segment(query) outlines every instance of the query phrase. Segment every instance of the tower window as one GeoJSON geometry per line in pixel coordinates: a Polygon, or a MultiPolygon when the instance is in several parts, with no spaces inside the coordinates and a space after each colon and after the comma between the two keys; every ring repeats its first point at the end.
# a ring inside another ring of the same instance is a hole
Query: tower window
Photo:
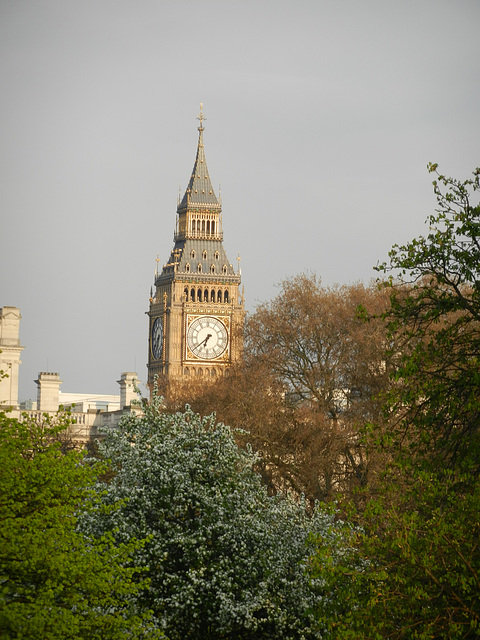
{"type": "Polygon", "coordinates": [[[195,291],[192,287],[190,294],[191,292],[191,301],[194,302],[195,302],[195,291]]]}
{"type": "Polygon", "coordinates": [[[207,252],[205,251],[203,251],[203,260],[206,260],[207,258],[207,252]]]}
{"type": "Polygon", "coordinates": [[[202,301],[202,293],[201,289],[198,289],[197,292],[197,301],[200,302],[202,301]]]}
{"type": "Polygon", "coordinates": [[[185,269],[186,273],[190,273],[190,270],[191,268],[189,263],[187,263],[185,269]]]}
{"type": "Polygon", "coordinates": [[[220,252],[216,251],[214,256],[216,261],[217,260],[219,259],[219,253],[220,252]]]}
{"type": "Polygon", "coordinates": [[[198,273],[202,273],[202,264],[200,263],[199,262],[198,267],[197,269],[198,273]]]}
{"type": "Polygon", "coordinates": [[[184,291],[184,301],[187,302],[188,300],[188,288],[185,288],[184,291]]]}
{"type": "Polygon", "coordinates": [[[210,271],[213,275],[215,272],[215,266],[216,265],[212,264],[210,270],[210,271]]]}
{"type": "Polygon", "coordinates": [[[228,290],[225,290],[224,295],[224,302],[228,304],[229,298],[228,290]]]}
{"type": "Polygon", "coordinates": [[[217,302],[220,303],[222,302],[222,294],[220,290],[219,290],[217,294],[217,302]]]}
{"type": "Polygon", "coordinates": [[[194,259],[195,259],[196,254],[194,249],[193,251],[192,249],[191,254],[191,258],[194,259]]]}
{"type": "Polygon", "coordinates": [[[227,273],[227,266],[225,265],[223,265],[222,270],[223,274],[226,275],[227,273]]]}

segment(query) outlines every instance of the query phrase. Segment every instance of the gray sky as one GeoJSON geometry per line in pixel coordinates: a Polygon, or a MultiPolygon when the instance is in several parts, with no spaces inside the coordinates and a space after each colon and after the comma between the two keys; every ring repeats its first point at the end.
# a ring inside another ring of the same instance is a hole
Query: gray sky
{"type": "Polygon", "coordinates": [[[148,299],[158,253],[162,266],[172,249],[179,186],[185,189],[195,159],[199,103],[204,101],[206,158],[214,187],[221,185],[225,247],[233,265],[239,252],[248,310],[275,295],[280,280],[304,271],[316,271],[325,285],[371,280],[375,263],[384,260],[393,243],[403,243],[426,231],[425,220],[435,204],[426,163],[434,160],[446,174],[466,179],[480,162],[480,3],[476,0],[289,0],[130,0],[0,0],[0,216],[0,304],[21,308],[22,363],[19,399],[35,398],[38,371],[59,371],[65,392],[117,393],[120,372],[134,370],[146,379],[148,299]]]}

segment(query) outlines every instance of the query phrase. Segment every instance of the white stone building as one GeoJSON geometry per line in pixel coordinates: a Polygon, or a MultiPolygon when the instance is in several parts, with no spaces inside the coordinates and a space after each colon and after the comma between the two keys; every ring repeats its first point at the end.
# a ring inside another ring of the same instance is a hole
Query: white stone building
{"type": "Polygon", "coordinates": [[[120,394],[116,395],[88,394],[84,393],[65,393],[60,390],[61,380],[58,372],[39,372],[37,380],[37,402],[18,403],[18,390],[20,354],[24,347],[20,345],[19,332],[21,315],[19,308],[6,306],[0,309],[0,409],[10,409],[12,417],[21,419],[24,412],[40,421],[44,419],[44,413],[53,416],[62,408],[71,412],[74,424],[70,428],[70,436],[77,440],[84,442],[101,434],[105,427],[117,425],[122,415],[131,412],[140,413],[140,409],[134,402],[137,398],[137,389],[140,383],[136,372],[123,372],[118,381],[120,394]]]}

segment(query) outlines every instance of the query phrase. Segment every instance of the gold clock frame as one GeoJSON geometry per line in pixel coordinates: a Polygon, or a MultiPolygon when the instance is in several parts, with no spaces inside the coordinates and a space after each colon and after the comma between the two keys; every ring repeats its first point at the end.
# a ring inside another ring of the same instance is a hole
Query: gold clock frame
{"type": "Polygon", "coordinates": [[[184,332],[184,362],[189,364],[200,363],[208,364],[229,363],[231,360],[231,317],[228,315],[224,315],[212,313],[189,313],[185,315],[184,332]],[[213,318],[221,322],[225,327],[227,334],[227,346],[223,353],[217,357],[213,358],[203,358],[199,357],[192,352],[189,347],[187,337],[190,325],[196,320],[202,318],[213,318]]]}

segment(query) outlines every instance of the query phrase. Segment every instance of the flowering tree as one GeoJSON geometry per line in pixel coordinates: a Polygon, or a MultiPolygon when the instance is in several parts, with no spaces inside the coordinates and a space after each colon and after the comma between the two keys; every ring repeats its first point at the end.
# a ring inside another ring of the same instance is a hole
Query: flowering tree
{"type": "Polygon", "coordinates": [[[100,453],[110,460],[113,477],[98,488],[106,505],[122,503],[123,507],[108,514],[87,516],[82,526],[95,536],[113,532],[119,544],[127,544],[133,538],[146,539],[145,545],[136,552],[135,562],[146,569],[151,584],[141,592],[140,601],[158,617],[170,639],[203,638],[318,638],[321,634],[312,612],[327,587],[320,575],[313,579],[308,570],[308,560],[321,537],[324,547],[330,546],[329,562],[335,561],[342,548],[342,525],[335,522],[332,514],[319,510],[308,516],[304,505],[277,497],[269,497],[260,478],[253,470],[256,459],[252,452],[238,448],[229,427],[215,423],[214,417],[201,418],[187,407],[184,413],[168,414],[163,412],[157,398],[145,405],[143,417],[126,416],[118,430],[111,430],[100,446],[100,453]]]}

